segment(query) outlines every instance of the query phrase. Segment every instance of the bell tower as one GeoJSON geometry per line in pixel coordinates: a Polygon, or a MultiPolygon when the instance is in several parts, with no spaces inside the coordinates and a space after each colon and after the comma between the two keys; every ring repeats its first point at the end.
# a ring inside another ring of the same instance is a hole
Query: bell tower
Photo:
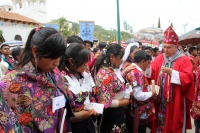
{"type": "Polygon", "coordinates": [[[27,17],[35,20],[42,23],[46,23],[46,1],[48,0],[11,0],[12,2],[12,8],[13,10],[11,11],[18,13],[27,17]]]}
{"type": "Polygon", "coordinates": [[[1,0],[0,3],[0,9],[4,11],[12,11],[12,6],[10,1],[8,0],[1,0]]]}

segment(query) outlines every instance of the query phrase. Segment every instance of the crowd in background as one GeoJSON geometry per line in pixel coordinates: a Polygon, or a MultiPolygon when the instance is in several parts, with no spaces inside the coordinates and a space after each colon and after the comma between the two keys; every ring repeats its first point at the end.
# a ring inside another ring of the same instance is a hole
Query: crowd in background
{"type": "Polygon", "coordinates": [[[65,40],[62,35],[52,28],[44,27],[39,29],[33,29],[30,33],[24,48],[17,47],[12,49],[6,44],[0,46],[1,53],[0,72],[1,79],[0,84],[1,91],[0,96],[0,132],[33,133],[56,133],[60,132],[65,133],[93,133],[97,132],[102,133],[146,133],[147,127],[154,133],[183,133],[192,126],[188,117],[188,108],[192,110],[191,114],[195,121],[196,133],[197,133],[200,127],[199,117],[190,102],[197,103],[199,98],[198,85],[194,94],[194,83],[199,84],[200,45],[194,46],[190,44],[186,47],[176,45],[176,43],[167,43],[161,51],[158,47],[143,46],[141,42],[134,42],[129,44],[125,49],[117,44],[107,44],[104,42],[100,42],[94,47],[94,43],[88,40],[83,40],[78,36],[74,35],[70,36],[65,40]],[[104,104],[104,110],[102,114],[98,113],[94,108],[90,108],[90,104],[94,103],[104,104]],[[191,99],[191,95],[195,95],[198,99],[191,99]],[[156,85],[154,87],[152,81],[153,80],[156,85]],[[159,92],[155,91],[160,88],[159,92]]]}

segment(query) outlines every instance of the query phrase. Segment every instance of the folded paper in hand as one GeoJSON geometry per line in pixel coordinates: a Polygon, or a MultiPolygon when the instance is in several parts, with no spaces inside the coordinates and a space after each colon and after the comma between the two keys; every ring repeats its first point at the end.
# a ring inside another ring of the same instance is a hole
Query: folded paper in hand
{"type": "MultiPolygon", "coordinates": [[[[159,94],[160,86],[156,85],[155,84],[155,88],[157,95],[159,94]]],[[[152,85],[150,85],[151,90],[152,89],[152,85]]]]}
{"type": "Polygon", "coordinates": [[[83,109],[88,110],[93,109],[100,114],[103,114],[104,104],[96,103],[92,103],[85,105],[85,108],[83,109]]]}

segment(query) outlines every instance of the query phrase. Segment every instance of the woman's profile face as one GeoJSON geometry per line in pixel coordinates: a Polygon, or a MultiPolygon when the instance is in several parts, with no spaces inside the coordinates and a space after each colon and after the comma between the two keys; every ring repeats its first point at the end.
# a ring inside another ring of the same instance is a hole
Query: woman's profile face
{"type": "Polygon", "coordinates": [[[88,61],[84,63],[76,69],[77,72],[82,73],[85,71],[86,71],[86,70],[88,66],[88,61]]]}
{"type": "Polygon", "coordinates": [[[133,50],[130,54],[131,55],[129,55],[132,60],[134,60],[134,56],[137,51],[139,51],[139,49],[137,48],[133,50]]]}
{"type": "Polygon", "coordinates": [[[46,58],[40,57],[42,58],[37,58],[37,68],[44,72],[49,72],[56,68],[59,64],[60,60],[61,57],[60,57],[56,59],[46,58]]]}

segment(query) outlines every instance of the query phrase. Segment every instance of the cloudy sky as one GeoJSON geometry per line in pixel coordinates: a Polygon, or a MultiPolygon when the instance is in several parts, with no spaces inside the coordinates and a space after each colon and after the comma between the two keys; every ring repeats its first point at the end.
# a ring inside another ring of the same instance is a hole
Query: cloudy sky
{"type": "MultiPolygon", "coordinates": [[[[185,28],[186,28],[186,32],[191,30],[197,27],[200,27],[200,0],[119,0],[120,4],[120,12],[121,28],[123,31],[123,20],[127,21],[133,28],[134,32],[136,32],[141,29],[147,27],[158,26],[158,19],[160,16],[161,22],[161,28],[165,30],[169,25],[169,21],[173,23],[175,29],[179,35],[184,34],[184,24],[189,24],[185,28]]],[[[117,29],[116,0],[47,0],[47,20],[49,21],[52,19],[58,18],[62,16],[66,17],[68,20],[76,22],[80,20],[87,20],[96,21],[94,23],[102,26],[107,29],[113,28],[117,29]]]]}

